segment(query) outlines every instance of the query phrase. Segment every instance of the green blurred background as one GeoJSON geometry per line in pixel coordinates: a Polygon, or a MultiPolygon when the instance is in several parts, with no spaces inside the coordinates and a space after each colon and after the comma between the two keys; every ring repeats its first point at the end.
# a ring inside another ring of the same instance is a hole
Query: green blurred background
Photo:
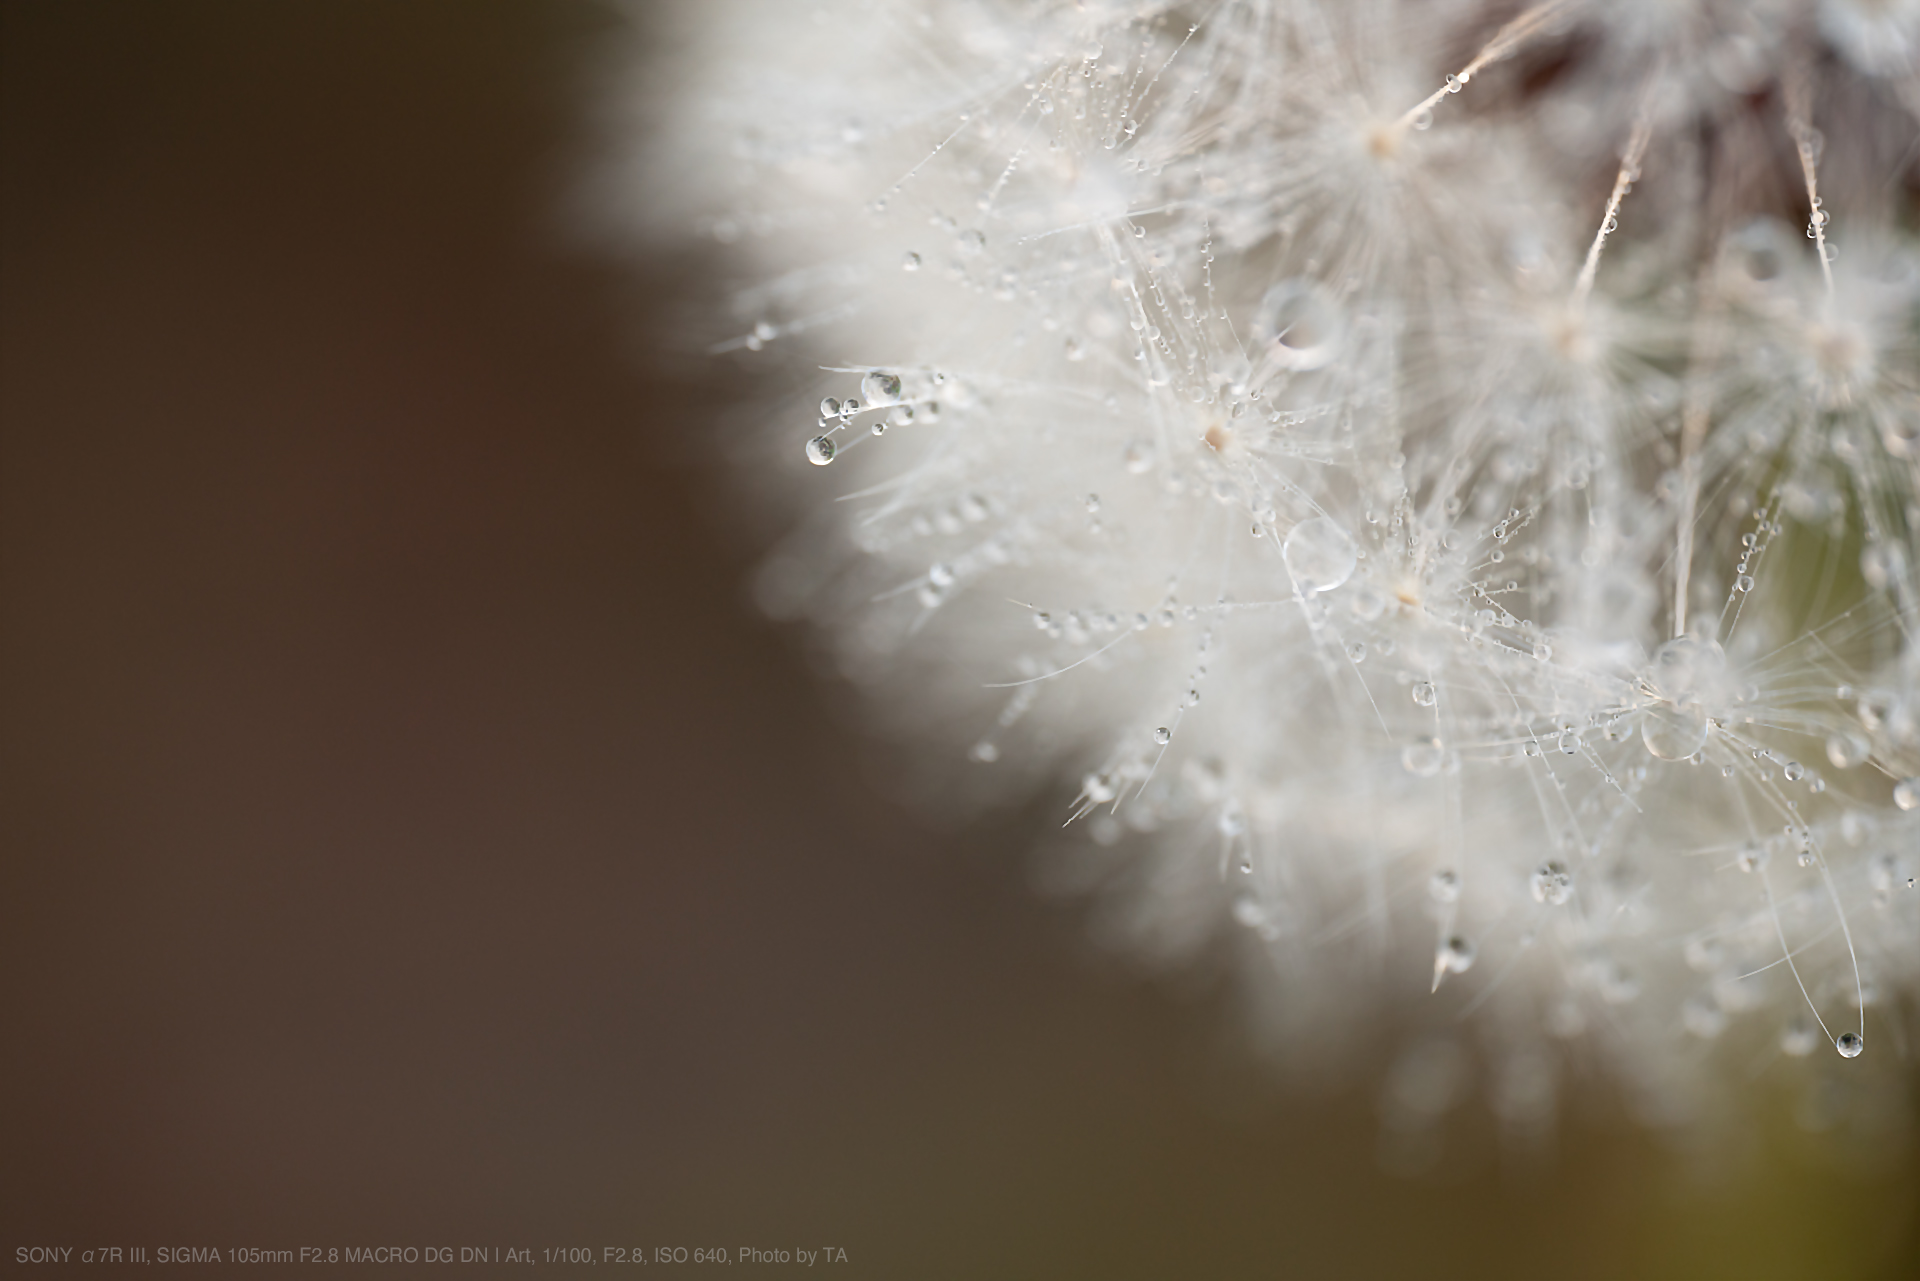
{"type": "Polygon", "coordinates": [[[0,762],[6,1133],[0,1173],[0,1248],[61,1245],[410,1246],[844,1248],[839,1275],[882,1277],[1908,1277],[1920,1274],[1915,1168],[1857,1169],[1787,1121],[1718,1166],[1661,1151],[1601,1097],[1568,1123],[1550,1169],[1514,1168],[1470,1133],[1433,1177],[1406,1182],[1377,1172],[1372,1092],[1291,1100],[1236,1045],[1229,1002],[1208,982],[1155,983],[1089,951],[1072,914],[1029,893],[1022,825],[931,831],[868,782],[846,692],[808,674],[802,644],[755,619],[742,588],[756,552],[736,532],[719,455],[739,378],[675,355],[681,319],[711,278],[683,261],[615,262],[584,247],[564,212],[591,150],[589,78],[633,30],[608,7],[575,3],[8,3],[0,11],[0,762]]]}

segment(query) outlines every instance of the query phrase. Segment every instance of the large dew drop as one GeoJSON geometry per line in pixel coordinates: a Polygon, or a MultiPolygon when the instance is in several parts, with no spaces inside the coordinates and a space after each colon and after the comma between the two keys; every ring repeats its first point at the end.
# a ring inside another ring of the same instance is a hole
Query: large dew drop
{"type": "Polygon", "coordinates": [[[863,376],[860,389],[870,405],[883,406],[893,404],[899,399],[902,387],[901,379],[896,375],[882,371],[873,371],[863,376]]]}
{"type": "Polygon", "coordinates": [[[1256,309],[1252,321],[1253,334],[1273,363],[1283,369],[1303,372],[1324,368],[1338,356],[1344,324],[1340,307],[1320,286],[1302,278],[1290,278],[1270,287],[1256,309]]]}
{"type": "Polygon", "coordinates": [[[1705,711],[1695,706],[1681,707],[1668,704],[1658,704],[1647,709],[1642,724],[1642,737],[1647,750],[1656,757],[1667,760],[1683,760],[1702,750],[1707,738],[1708,726],[1705,711]]]}
{"type": "Polygon", "coordinates": [[[835,443],[830,437],[823,435],[809,439],[805,450],[808,461],[819,467],[831,463],[837,451],[835,443]]]}
{"type": "Polygon", "coordinates": [[[1357,562],[1356,549],[1352,540],[1340,525],[1326,516],[1316,516],[1297,523],[1284,539],[1282,554],[1288,570],[1302,594],[1331,591],[1341,586],[1351,577],[1357,562]]]}

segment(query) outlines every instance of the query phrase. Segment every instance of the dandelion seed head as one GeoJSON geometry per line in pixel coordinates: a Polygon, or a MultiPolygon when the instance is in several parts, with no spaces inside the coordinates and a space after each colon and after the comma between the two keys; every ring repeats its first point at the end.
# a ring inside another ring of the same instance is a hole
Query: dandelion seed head
{"type": "Polygon", "coordinates": [[[1161,3],[849,4],[688,6],[688,56],[704,87],[675,101],[651,163],[679,177],[672,202],[742,278],[710,347],[793,390],[769,413],[765,469],[782,468],[794,529],[758,579],[763,603],[816,625],[840,671],[868,691],[879,731],[914,741],[960,805],[1049,796],[1065,826],[1042,842],[1050,879],[1085,898],[1098,936],[1154,965],[1235,955],[1251,1027],[1292,1071],[1373,1064],[1384,1129],[1415,1154],[1438,1119],[1477,1093],[1516,1142],[1538,1140],[1573,1080],[1599,1074],[1655,1126],[1724,1119],[1735,1063],[1802,1090],[1822,1071],[1889,1083],[1863,1044],[1900,1045],[1920,975],[1920,790],[1920,262],[1912,236],[1915,4],[1823,0],[1809,37],[1787,3],[1446,4],[1233,0],[1200,13],[1161,3]]]}

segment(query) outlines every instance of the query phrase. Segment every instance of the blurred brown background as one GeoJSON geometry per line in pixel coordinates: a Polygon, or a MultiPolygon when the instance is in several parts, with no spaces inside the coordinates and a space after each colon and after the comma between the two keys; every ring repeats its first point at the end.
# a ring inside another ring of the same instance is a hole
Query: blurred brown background
{"type": "Polygon", "coordinates": [[[1552,1172],[1517,1174],[1475,1147],[1425,1182],[1377,1174],[1370,1094],[1290,1103],[1235,1052],[1223,1001],[1190,999],[1089,954],[1070,912],[1033,903],[1017,835],[930,832],[864,782],[844,691],[812,680],[797,641],[756,621],[741,590],[754,550],[730,541],[718,455],[720,373],[658,356],[700,282],[659,263],[620,267],[581,248],[559,212],[586,152],[584,73],[627,28],[607,8],[577,3],[38,3],[0,7],[0,743],[5,1101],[0,1248],[128,1244],[282,1248],[370,1245],[844,1247],[848,1277],[1920,1276],[1914,1170],[1849,1170],[1791,1132],[1765,1136],[1761,1158],[1704,1183],[1603,1109],[1569,1126],[1552,1172]]]}

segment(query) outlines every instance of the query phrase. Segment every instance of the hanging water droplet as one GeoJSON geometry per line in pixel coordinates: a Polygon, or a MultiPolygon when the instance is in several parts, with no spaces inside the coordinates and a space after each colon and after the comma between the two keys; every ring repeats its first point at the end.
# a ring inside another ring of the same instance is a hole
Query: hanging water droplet
{"type": "Polygon", "coordinates": [[[1895,803],[1902,811],[1910,811],[1920,808],[1920,777],[1910,777],[1900,781],[1894,786],[1892,794],[1895,803]]]}
{"type": "Polygon", "coordinates": [[[1835,1042],[1836,1048],[1842,1057],[1850,1059],[1858,1057],[1864,1049],[1864,1043],[1862,1038],[1859,1034],[1852,1032],[1841,1033],[1835,1042]]]}
{"type": "Polygon", "coordinates": [[[820,404],[820,414],[822,418],[830,418],[837,417],[841,412],[841,402],[833,397],[825,397],[820,404]]]}
{"type": "Polygon", "coordinates": [[[1553,652],[1551,645],[1544,641],[1536,641],[1532,647],[1532,655],[1536,661],[1545,662],[1550,661],[1553,652]]]}
{"type": "Polygon", "coordinates": [[[1737,591],[1744,593],[1750,592],[1753,588],[1755,584],[1754,578],[1750,575],[1740,575],[1736,580],[1735,586],[1737,591]]]}
{"type": "Polygon", "coordinates": [[[1299,522],[1288,533],[1282,545],[1283,561],[1302,594],[1331,591],[1341,586],[1351,577],[1357,563],[1357,550],[1352,540],[1341,526],[1328,517],[1316,516],[1299,522]]]}
{"type": "Polygon", "coordinates": [[[928,580],[934,587],[943,588],[952,585],[955,580],[955,574],[952,568],[944,563],[933,563],[928,572],[928,580]]]}
{"type": "Polygon", "coordinates": [[[861,408],[861,402],[856,398],[849,398],[841,403],[840,416],[843,422],[851,422],[861,408]]]}
{"type": "Polygon", "coordinates": [[[882,406],[895,403],[900,395],[902,385],[899,376],[883,371],[873,371],[863,376],[861,383],[861,392],[871,405],[882,406]]]}
{"type": "Polygon", "coordinates": [[[808,441],[805,450],[808,461],[819,467],[831,463],[837,451],[837,447],[831,438],[823,435],[815,437],[808,441]]]}
{"type": "Polygon", "coordinates": [[[922,264],[921,256],[916,252],[909,251],[904,256],[902,264],[903,270],[907,272],[917,272],[922,264]]]}
{"type": "Polygon", "coordinates": [[[1158,744],[1164,746],[1170,743],[1171,737],[1171,732],[1169,728],[1163,726],[1155,729],[1153,733],[1154,741],[1158,744]]]}
{"type": "Polygon", "coordinates": [[[1563,863],[1556,861],[1548,861],[1535,870],[1530,881],[1531,892],[1536,901],[1558,906],[1567,902],[1572,893],[1572,875],[1563,863]]]}
{"type": "Polygon", "coordinates": [[[1783,768],[1783,776],[1787,782],[1797,782],[1805,776],[1806,771],[1804,766],[1797,761],[1788,761],[1783,768]]]}
{"type": "Polygon", "coordinates": [[[1458,900],[1460,893],[1460,878],[1452,869],[1442,869],[1433,873],[1429,879],[1428,886],[1429,896],[1437,903],[1452,903],[1458,900]]]}
{"type": "Polygon", "coordinates": [[[1439,773],[1444,759],[1443,746],[1438,738],[1424,738],[1409,744],[1403,748],[1401,756],[1403,767],[1417,777],[1432,777],[1439,773]]]}
{"type": "Polygon", "coordinates": [[[1412,700],[1421,707],[1434,707],[1437,697],[1435,687],[1431,682],[1419,681],[1412,686],[1411,693],[1412,700]]]}
{"type": "Polygon", "coordinates": [[[1829,736],[1826,742],[1826,752],[1831,763],[1838,769],[1851,769],[1863,763],[1871,753],[1870,745],[1858,735],[1847,731],[1840,731],[1829,736]]]}
{"type": "Polygon", "coordinates": [[[1362,642],[1356,641],[1349,643],[1346,647],[1346,654],[1350,661],[1357,664],[1365,661],[1367,654],[1367,646],[1362,642]]]}
{"type": "Polygon", "coordinates": [[[1437,967],[1452,973],[1463,973],[1469,970],[1475,962],[1477,954],[1474,945],[1462,936],[1456,935],[1448,938],[1441,949],[1436,961],[1437,967]]]}
{"type": "Polygon", "coordinates": [[[1652,755],[1664,760],[1681,760],[1689,758],[1702,749],[1708,736],[1708,718],[1703,710],[1694,706],[1682,707],[1666,703],[1649,706],[1643,714],[1642,735],[1645,746],[1652,755]]]}
{"type": "Polygon", "coordinates": [[[1285,279],[1268,290],[1256,308],[1251,323],[1253,336],[1274,363],[1284,369],[1302,372],[1319,369],[1331,364],[1339,352],[1345,326],[1344,313],[1336,300],[1315,282],[1299,277],[1285,279]]]}
{"type": "Polygon", "coordinates": [[[1796,1017],[1781,1031],[1780,1048],[1785,1055],[1797,1058],[1805,1057],[1813,1051],[1818,1042],[1817,1030],[1812,1022],[1803,1017],[1796,1017]]]}

